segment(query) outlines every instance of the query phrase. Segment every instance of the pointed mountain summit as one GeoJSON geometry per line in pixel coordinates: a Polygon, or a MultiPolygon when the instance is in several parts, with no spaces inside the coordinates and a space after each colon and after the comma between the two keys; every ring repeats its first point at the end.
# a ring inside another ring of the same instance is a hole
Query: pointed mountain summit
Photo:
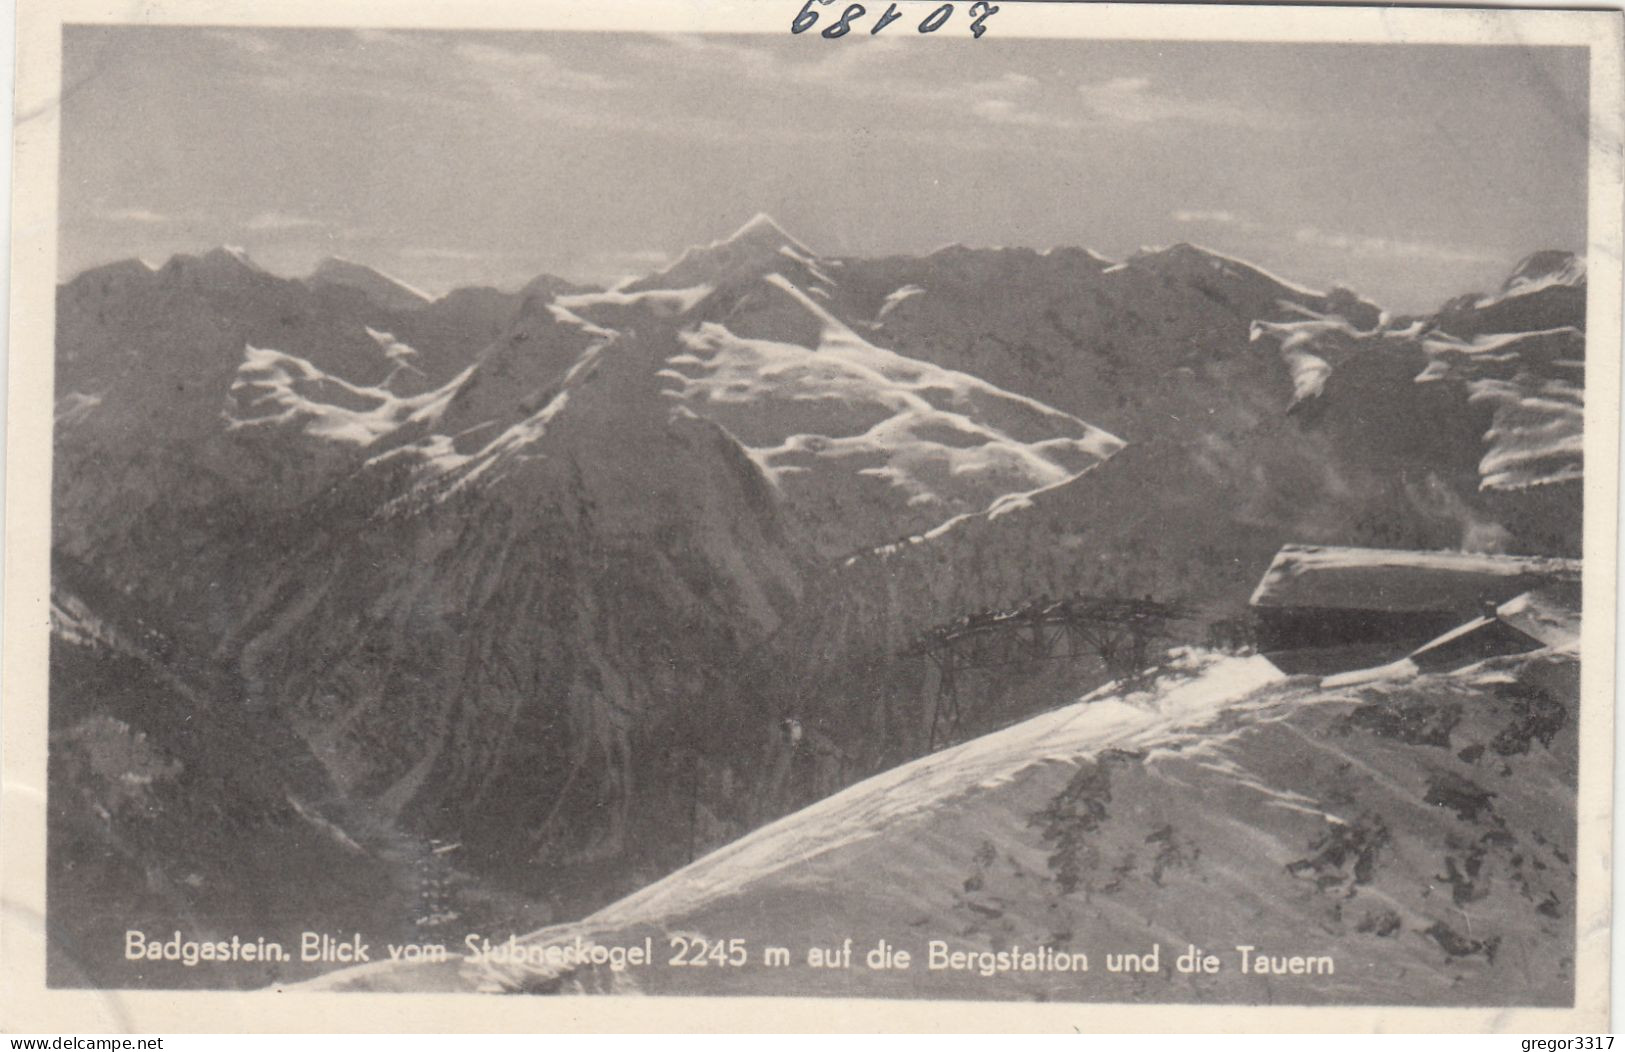
{"type": "Polygon", "coordinates": [[[1586,267],[1584,259],[1571,252],[1560,250],[1544,250],[1530,254],[1519,262],[1502,287],[1500,296],[1522,294],[1553,286],[1576,287],[1586,282],[1586,267]]]}
{"type": "Polygon", "coordinates": [[[234,246],[220,246],[200,255],[179,254],[170,258],[158,273],[165,279],[188,279],[215,288],[239,287],[268,279],[272,276],[251,259],[244,249],[234,246]]]}
{"type": "Polygon", "coordinates": [[[815,253],[801,242],[787,233],[768,214],[758,213],[727,238],[709,244],[688,249],[673,264],[628,286],[629,291],[684,288],[705,285],[715,288],[748,276],[762,276],[781,261],[805,262],[815,258],[815,253]]]}
{"type": "Polygon", "coordinates": [[[1251,320],[1269,318],[1284,308],[1290,310],[1308,309],[1316,313],[1335,313],[1362,330],[1378,325],[1381,308],[1340,285],[1320,291],[1285,278],[1253,262],[1193,243],[1181,242],[1166,248],[1141,250],[1124,265],[1157,274],[1161,279],[1185,285],[1221,302],[1251,320]]]}
{"type": "Polygon", "coordinates": [[[809,255],[812,251],[789,234],[767,213],[758,212],[730,236],[726,241],[733,244],[753,243],[771,243],[776,246],[786,243],[809,255]]]}
{"type": "Polygon", "coordinates": [[[243,268],[257,272],[264,273],[263,269],[252,259],[243,247],[231,245],[223,245],[211,250],[201,257],[200,262],[208,267],[230,269],[243,268]]]}
{"type": "Polygon", "coordinates": [[[433,301],[433,297],[401,281],[368,266],[339,257],[329,257],[321,262],[305,281],[312,286],[335,286],[355,289],[379,306],[394,310],[410,310],[424,307],[433,301]]]}
{"type": "Polygon", "coordinates": [[[1325,293],[1293,282],[1272,273],[1257,264],[1202,246],[1181,241],[1167,248],[1144,251],[1132,258],[1132,262],[1187,279],[1219,279],[1261,287],[1273,287],[1294,298],[1314,299],[1323,298],[1325,293]]]}
{"type": "Polygon", "coordinates": [[[62,289],[73,294],[84,294],[91,289],[105,294],[113,290],[134,287],[146,287],[153,282],[158,269],[141,259],[132,257],[107,263],[84,270],[62,285],[62,289]]]}
{"type": "Polygon", "coordinates": [[[551,274],[544,273],[536,276],[521,287],[518,294],[521,300],[528,300],[537,296],[545,303],[560,295],[569,295],[594,291],[593,287],[568,280],[551,274]]]}

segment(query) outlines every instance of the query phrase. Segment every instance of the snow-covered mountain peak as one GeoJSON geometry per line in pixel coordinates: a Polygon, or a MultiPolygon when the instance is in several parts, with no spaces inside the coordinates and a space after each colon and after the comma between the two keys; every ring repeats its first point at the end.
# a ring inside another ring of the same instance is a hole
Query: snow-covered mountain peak
{"type": "Polygon", "coordinates": [[[781,247],[788,246],[803,254],[812,255],[811,250],[803,243],[786,232],[771,216],[764,212],[759,212],[717,245],[730,244],[736,245],[759,244],[777,251],[781,247]]]}
{"type": "Polygon", "coordinates": [[[268,280],[274,280],[271,275],[252,260],[242,248],[234,246],[220,246],[201,255],[178,254],[170,258],[159,272],[160,277],[169,281],[177,280],[199,282],[207,286],[218,288],[238,288],[268,280]]]}
{"type": "Polygon", "coordinates": [[[209,274],[224,275],[239,274],[245,272],[261,275],[268,273],[256,263],[252,259],[244,249],[238,246],[222,245],[197,256],[181,254],[172,257],[165,266],[169,270],[198,270],[209,274]]]}
{"type": "Polygon", "coordinates": [[[1298,284],[1283,278],[1254,263],[1199,245],[1187,242],[1181,242],[1159,250],[1145,250],[1133,262],[1173,268],[1183,273],[1193,270],[1204,270],[1229,279],[1268,282],[1295,296],[1316,299],[1324,298],[1325,293],[1298,284]]]}
{"type": "Polygon", "coordinates": [[[378,305],[394,309],[414,309],[428,305],[434,299],[427,293],[371,267],[340,257],[330,257],[322,260],[306,280],[310,285],[327,285],[351,288],[361,292],[378,305]]]}
{"type": "Polygon", "coordinates": [[[1449,300],[1436,314],[1437,326],[1458,337],[1469,338],[1480,335],[1585,327],[1587,278],[1584,258],[1566,250],[1540,250],[1523,257],[1497,292],[1487,295],[1472,293],[1449,300]]]}
{"type": "MultiPolygon", "coordinates": [[[[536,276],[519,289],[519,296],[524,299],[538,298],[544,303],[552,300],[555,296],[579,293],[596,290],[546,273],[536,276]]],[[[455,290],[450,295],[457,295],[455,290]]]]}
{"type": "Polygon", "coordinates": [[[1532,253],[1521,260],[1503,285],[1501,291],[1502,296],[1521,294],[1552,286],[1575,287],[1586,281],[1586,268],[1584,259],[1571,252],[1560,250],[1543,250],[1532,253]]]}
{"type": "Polygon", "coordinates": [[[726,238],[706,245],[689,248],[672,265],[626,287],[634,291],[656,288],[683,288],[703,285],[719,287],[746,276],[763,276],[785,260],[806,264],[817,256],[804,244],[784,231],[773,219],[760,212],[726,238]]]}
{"type": "Polygon", "coordinates": [[[1039,256],[1046,259],[1054,258],[1071,254],[1080,254],[1085,258],[1103,267],[1109,267],[1117,265],[1118,261],[1110,258],[1090,248],[1058,245],[1053,245],[1038,252],[1039,256]]]}
{"type": "Polygon", "coordinates": [[[133,257],[104,264],[84,270],[64,285],[67,289],[82,289],[93,287],[105,288],[121,283],[146,283],[161,269],[142,259],[133,257]]]}
{"type": "Polygon", "coordinates": [[[234,263],[252,270],[263,272],[263,268],[254,262],[245,249],[240,246],[230,245],[222,245],[206,253],[202,258],[205,263],[216,264],[225,264],[234,263]]]}

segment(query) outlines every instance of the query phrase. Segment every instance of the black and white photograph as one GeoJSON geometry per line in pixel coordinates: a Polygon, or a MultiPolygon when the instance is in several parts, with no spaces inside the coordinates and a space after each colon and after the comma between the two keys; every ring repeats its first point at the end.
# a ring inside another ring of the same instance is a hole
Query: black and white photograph
{"type": "Polygon", "coordinates": [[[28,571],[48,582],[6,664],[37,669],[38,759],[43,990],[417,994],[754,999],[1002,1004],[1539,1010],[1606,1023],[1619,341],[1618,109],[1597,111],[1599,77],[1618,84],[1619,15],[1435,12],[1424,33],[1303,32],[1361,12],[1301,9],[1296,35],[1174,31],[1178,16],[1043,34],[1046,3],[758,3],[742,22],[525,25],[281,24],[222,16],[62,22],[47,106],[18,95],[18,139],[49,122],[51,224],[38,230],[38,339],[11,345],[47,385],[10,391],[15,429],[40,419],[38,529],[7,532],[8,602],[28,571]]]}

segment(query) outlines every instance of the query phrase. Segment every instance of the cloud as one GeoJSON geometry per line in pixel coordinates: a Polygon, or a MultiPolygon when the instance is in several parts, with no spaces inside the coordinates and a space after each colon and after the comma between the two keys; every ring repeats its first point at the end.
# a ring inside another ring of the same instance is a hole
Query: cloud
{"type": "Polygon", "coordinates": [[[658,270],[675,259],[672,254],[658,249],[641,249],[637,250],[613,250],[597,252],[582,261],[577,269],[580,280],[608,285],[628,278],[639,277],[658,270]]]}
{"type": "Polygon", "coordinates": [[[632,45],[628,54],[638,62],[658,67],[671,76],[721,77],[749,82],[764,90],[817,91],[820,95],[868,101],[884,100],[885,105],[940,106],[962,114],[969,99],[972,113],[986,120],[1006,124],[1052,123],[1006,101],[1040,86],[1036,77],[1012,71],[977,81],[945,81],[938,75],[909,75],[910,47],[897,38],[878,37],[865,40],[861,46],[810,48],[811,59],[787,58],[784,53],[751,42],[712,37],[673,34],[656,37],[652,42],[632,45]]]}
{"type": "Polygon", "coordinates": [[[977,101],[971,108],[971,114],[990,123],[1064,130],[1076,130],[1086,126],[1084,122],[1071,118],[1041,112],[1024,106],[1012,99],[990,98],[977,101]]]}
{"type": "Polygon", "coordinates": [[[363,46],[370,45],[386,47],[408,47],[416,45],[417,39],[410,33],[394,30],[365,27],[351,29],[351,36],[363,46]]]}
{"type": "Polygon", "coordinates": [[[246,229],[259,232],[278,232],[327,226],[324,221],[272,211],[260,213],[244,223],[246,229]]]}
{"type": "Polygon", "coordinates": [[[1159,92],[1147,77],[1115,77],[1107,80],[1080,85],[1078,92],[1089,112],[1101,118],[1123,124],[1133,125],[1179,121],[1213,125],[1262,128],[1283,125],[1281,119],[1262,110],[1216,99],[1193,99],[1159,92]]]}
{"type": "MultiPolygon", "coordinates": [[[[754,93],[791,95],[797,112],[813,99],[880,108],[895,122],[887,133],[895,143],[974,152],[996,152],[1033,146],[1033,138],[989,137],[986,125],[1072,132],[1089,126],[1069,93],[1062,92],[1060,113],[1044,95],[1044,82],[1026,73],[1006,71],[967,81],[944,78],[934,65],[928,71],[911,68],[919,51],[897,38],[870,38],[860,46],[805,48],[811,58],[795,58],[751,40],[685,35],[658,35],[625,46],[624,56],[663,79],[696,78],[748,84],[754,93]],[[934,125],[914,120],[909,110],[938,111],[951,123],[934,125]]],[[[851,132],[838,124],[827,122],[775,121],[745,125],[692,113],[666,117],[652,124],[637,115],[598,111],[592,121],[621,129],[717,141],[806,143],[823,140],[848,144],[851,132]]],[[[1045,153],[1066,149],[1060,140],[1043,140],[1045,153]]]]}
{"type": "Polygon", "coordinates": [[[399,250],[400,255],[407,258],[416,259],[467,262],[486,260],[502,254],[489,251],[444,247],[420,246],[408,246],[399,250]]]}
{"type": "Polygon", "coordinates": [[[271,39],[264,35],[244,30],[224,29],[213,29],[204,31],[205,36],[223,43],[236,50],[251,56],[266,56],[278,53],[280,49],[271,39]]]}
{"type": "Polygon", "coordinates": [[[1039,86],[1040,82],[1032,76],[1013,72],[1007,72],[997,77],[985,80],[968,82],[959,87],[955,94],[959,99],[966,95],[1001,94],[1014,94],[1027,92],[1039,86]]]}
{"type": "Polygon", "coordinates": [[[534,92],[555,89],[575,91],[603,91],[619,87],[618,81],[599,73],[573,69],[552,56],[538,52],[523,52],[481,43],[461,43],[453,49],[455,56],[463,60],[468,75],[499,95],[523,98],[534,92]]]}
{"type": "Polygon", "coordinates": [[[813,58],[793,58],[752,41],[688,36],[664,36],[630,48],[636,59],[673,77],[725,77],[750,83],[766,91],[818,92],[821,97],[885,101],[886,106],[930,107],[970,117],[983,124],[1067,132],[1105,125],[1134,125],[1181,120],[1220,125],[1261,127],[1281,123],[1262,110],[1213,99],[1190,99],[1159,92],[1147,77],[1120,77],[1078,86],[1076,93],[1064,89],[1045,91],[1044,83],[1028,73],[1008,71],[973,81],[948,81],[936,64],[914,66],[916,54],[897,39],[876,38],[858,46],[808,49],[813,58]]]}
{"type": "Polygon", "coordinates": [[[261,212],[246,221],[198,212],[166,213],[142,206],[129,206],[100,211],[96,217],[106,222],[150,226],[203,223],[213,226],[222,226],[261,233],[272,233],[326,227],[330,225],[321,220],[273,211],[261,212]]]}
{"type": "Polygon", "coordinates": [[[483,104],[494,97],[509,101],[556,95],[559,91],[601,92],[618,86],[615,80],[601,73],[575,68],[563,59],[544,53],[467,40],[453,44],[440,34],[364,28],[296,47],[282,48],[275,31],[254,32],[206,31],[207,35],[229,45],[227,54],[239,66],[244,76],[263,90],[283,94],[364,98],[411,104],[460,107],[483,104]]]}
{"type": "Polygon", "coordinates": [[[354,31],[349,37],[301,41],[301,46],[284,49],[277,38],[279,32],[303,32],[268,30],[257,33],[206,30],[206,35],[230,45],[226,58],[233,61],[243,79],[261,90],[280,95],[358,98],[393,100],[423,96],[424,101],[437,102],[431,56],[422,51],[429,43],[410,34],[375,30],[354,31]]]}
{"type": "Polygon", "coordinates": [[[1308,225],[1289,229],[1273,223],[1262,222],[1245,214],[1225,209],[1180,209],[1170,213],[1170,219],[1178,223],[1225,227],[1232,231],[1263,237],[1276,244],[1287,239],[1308,248],[1328,249],[1354,256],[1395,260],[1409,259],[1442,263],[1492,263],[1500,261],[1501,256],[1484,250],[1406,239],[1375,236],[1327,230],[1308,225]]]}
{"type": "Polygon", "coordinates": [[[1310,246],[1334,249],[1358,256],[1412,259],[1451,263],[1491,263],[1501,260],[1500,255],[1482,250],[1420,241],[1353,234],[1322,230],[1311,226],[1297,228],[1293,236],[1298,243],[1310,246]]]}
{"type": "Polygon", "coordinates": [[[671,253],[656,249],[646,249],[625,252],[616,254],[615,258],[634,263],[657,267],[666,263],[672,259],[671,253]]]}
{"type": "MultiPolygon", "coordinates": [[[[786,59],[782,53],[745,42],[719,37],[669,34],[656,37],[652,43],[635,45],[629,49],[633,58],[671,68],[678,74],[695,73],[714,77],[719,71],[731,77],[779,85],[826,88],[843,94],[864,93],[875,89],[877,80],[885,81],[898,75],[898,63],[907,53],[898,39],[882,37],[866,39],[861,46],[837,46],[806,49],[819,57],[804,60],[786,59]],[[888,76],[880,77],[859,71],[883,70],[888,76]]],[[[896,100],[886,94],[876,93],[870,97],[896,100]]],[[[938,85],[935,93],[952,94],[949,90],[938,85]]],[[[900,81],[889,86],[906,86],[900,81]]]]}
{"type": "Polygon", "coordinates": [[[172,223],[180,221],[179,217],[165,214],[143,207],[125,207],[102,212],[100,218],[112,222],[152,225],[172,223]]]}
{"type": "Polygon", "coordinates": [[[1022,72],[995,73],[971,82],[950,82],[937,75],[909,75],[914,50],[899,40],[875,38],[858,46],[805,49],[803,59],[753,41],[714,36],[640,34],[613,46],[614,63],[572,61],[569,55],[490,35],[461,39],[441,33],[362,28],[285,47],[277,29],[256,32],[218,31],[225,56],[247,83],[272,94],[373,101],[391,107],[432,107],[458,117],[478,118],[490,113],[493,102],[509,109],[512,120],[612,134],[631,134],[726,144],[850,142],[850,130],[833,123],[771,119],[743,121],[694,109],[668,113],[628,89],[639,83],[697,79],[733,90],[742,82],[765,97],[788,93],[800,108],[811,98],[837,98],[849,103],[885,99],[887,107],[933,108],[959,119],[958,130],[920,128],[901,118],[896,140],[943,148],[991,151],[1002,147],[983,132],[986,125],[1063,129],[1081,127],[1074,118],[1043,114],[1035,105],[1040,81],[1022,72]]]}
{"type": "MultiPolygon", "coordinates": [[[[1006,73],[999,77],[963,85],[963,95],[977,97],[970,107],[970,114],[988,123],[1066,131],[1081,130],[1091,122],[1079,119],[1076,113],[1058,113],[1043,108],[1032,98],[1040,84],[1036,78],[1020,73],[1006,73]]],[[[960,95],[954,95],[954,103],[961,106],[960,95]]]]}
{"type": "Polygon", "coordinates": [[[1209,210],[1190,209],[1171,212],[1169,217],[1180,223],[1207,224],[1237,226],[1235,225],[1248,226],[1254,225],[1235,212],[1224,210],[1209,210]]]}

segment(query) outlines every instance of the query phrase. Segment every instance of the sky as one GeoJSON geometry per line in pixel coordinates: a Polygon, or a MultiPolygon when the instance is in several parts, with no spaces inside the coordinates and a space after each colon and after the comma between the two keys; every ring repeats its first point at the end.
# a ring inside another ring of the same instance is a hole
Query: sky
{"type": "Polygon", "coordinates": [[[1118,260],[1142,248],[1187,241],[1244,257],[1299,283],[1349,286],[1393,310],[1425,310],[1458,293],[1495,288],[1521,256],[1540,248],[1585,248],[1587,53],[1579,49],[1399,45],[1113,42],[923,36],[709,35],[75,26],[65,30],[59,257],[62,278],[103,262],[239,245],[270,271],[297,276],[333,254],[370,264],[434,294],[469,283],[515,287],[542,272],[598,283],[659,268],[688,246],[718,240],[760,211],[823,256],[921,253],[946,245],[1082,246],[1118,260]]]}

